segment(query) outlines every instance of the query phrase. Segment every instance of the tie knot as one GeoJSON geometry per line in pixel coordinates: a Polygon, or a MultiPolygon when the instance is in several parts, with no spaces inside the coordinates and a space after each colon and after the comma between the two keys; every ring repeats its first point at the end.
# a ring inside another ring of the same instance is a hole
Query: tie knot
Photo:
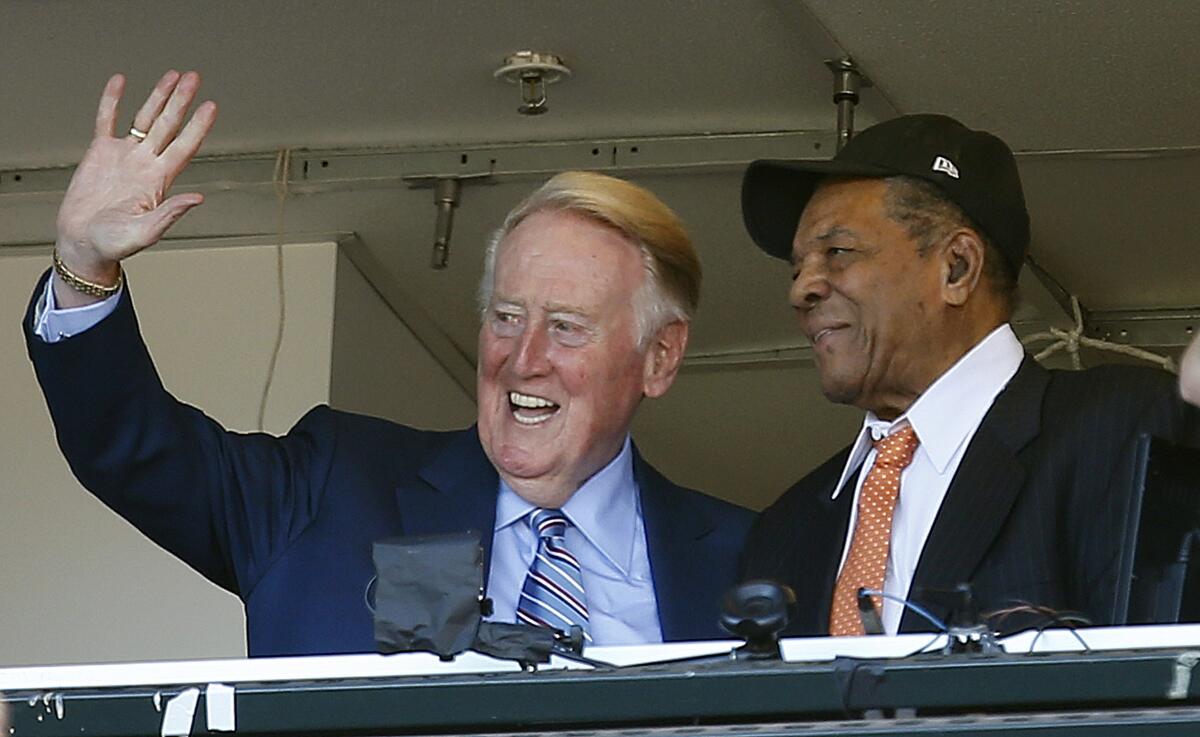
{"type": "Polygon", "coordinates": [[[561,510],[555,509],[537,509],[530,515],[530,525],[539,538],[546,538],[563,537],[569,522],[561,510]]]}
{"type": "Polygon", "coordinates": [[[878,453],[874,464],[903,469],[909,465],[916,449],[919,444],[919,440],[912,426],[906,422],[885,437],[873,442],[873,446],[878,453]]]}

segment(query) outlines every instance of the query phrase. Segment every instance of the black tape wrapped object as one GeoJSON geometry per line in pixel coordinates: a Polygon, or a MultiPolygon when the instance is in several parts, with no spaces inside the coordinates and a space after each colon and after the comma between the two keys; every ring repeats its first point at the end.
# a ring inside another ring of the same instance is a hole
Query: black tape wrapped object
{"type": "Polygon", "coordinates": [[[477,638],[472,648],[481,653],[497,658],[517,661],[523,663],[549,663],[551,653],[559,652],[554,631],[548,628],[534,627],[528,625],[491,622],[484,622],[480,625],[477,638]]]}
{"type": "Polygon", "coordinates": [[[480,625],[480,601],[483,577],[483,555],[479,533],[470,532],[445,535],[404,537],[376,542],[372,549],[378,578],[375,597],[374,633],[379,653],[422,651],[435,653],[443,658],[449,658],[472,647],[475,642],[480,625]]]}

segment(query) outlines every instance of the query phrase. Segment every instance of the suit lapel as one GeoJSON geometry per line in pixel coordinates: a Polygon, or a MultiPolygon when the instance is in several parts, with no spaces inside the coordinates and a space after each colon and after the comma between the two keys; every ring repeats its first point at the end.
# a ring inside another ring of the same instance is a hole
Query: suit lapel
{"type": "Polygon", "coordinates": [[[648,554],[664,640],[697,639],[711,637],[716,633],[717,602],[723,593],[710,574],[711,566],[696,558],[703,555],[703,548],[696,542],[714,530],[714,523],[692,504],[688,496],[644,461],[634,447],[634,476],[638,486],[647,543],[648,554]],[[697,616],[698,610],[712,608],[712,617],[697,616]]]}
{"type": "MultiPolygon", "coordinates": [[[[1026,356],[1014,377],[996,399],[972,439],[948,490],[922,551],[909,592],[909,599],[928,606],[936,615],[945,617],[946,609],[923,596],[925,590],[950,590],[960,583],[969,581],[1006,521],[1025,480],[1026,472],[1017,455],[1039,432],[1042,400],[1050,374],[1026,356]]],[[[901,631],[922,627],[924,623],[912,611],[906,611],[901,622],[901,631]]]]}
{"type": "Polygon", "coordinates": [[[499,481],[497,473],[484,453],[475,426],[453,435],[447,443],[431,451],[417,473],[424,484],[415,482],[397,489],[397,503],[401,512],[406,534],[441,534],[473,530],[479,532],[484,552],[484,585],[489,571],[499,481]]]}
{"type": "Polygon", "coordinates": [[[862,467],[849,477],[835,500],[827,497],[823,500],[827,515],[826,524],[822,525],[822,533],[815,536],[821,538],[822,549],[825,553],[824,560],[814,557],[812,565],[822,565],[824,574],[821,578],[822,589],[817,600],[821,603],[816,612],[815,632],[822,634],[828,633],[831,606],[843,550],[848,534],[855,487],[862,467]],[[825,540],[826,535],[832,540],[825,540]]]}
{"type": "Polygon", "coordinates": [[[835,476],[821,485],[814,515],[804,523],[804,533],[796,539],[796,557],[791,567],[798,572],[795,580],[805,582],[815,588],[808,591],[796,591],[798,602],[802,603],[792,629],[805,634],[822,635],[828,633],[831,602],[844,546],[847,536],[856,483],[861,469],[850,475],[837,497],[833,498],[834,486],[846,461],[848,451],[839,455],[839,461],[830,465],[835,476]],[[803,607],[803,602],[811,602],[811,606],[803,607]]]}

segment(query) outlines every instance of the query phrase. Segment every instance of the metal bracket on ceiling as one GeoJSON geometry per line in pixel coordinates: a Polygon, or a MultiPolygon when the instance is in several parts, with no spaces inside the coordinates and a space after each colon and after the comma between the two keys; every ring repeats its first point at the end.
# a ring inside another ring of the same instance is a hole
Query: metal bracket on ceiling
{"type": "Polygon", "coordinates": [[[448,265],[451,235],[453,226],[454,210],[459,205],[462,181],[468,179],[487,179],[491,174],[479,174],[460,176],[440,176],[432,175],[403,177],[408,187],[417,188],[433,187],[434,191],[434,204],[437,211],[435,224],[433,248],[431,254],[430,267],[435,270],[444,270],[448,265]]]}
{"type": "Polygon", "coordinates": [[[859,89],[871,87],[872,83],[861,71],[850,57],[846,57],[836,60],[826,60],[825,64],[833,75],[833,101],[837,107],[837,151],[841,151],[854,135],[854,113],[859,100],[859,89]]]}
{"type": "Polygon", "coordinates": [[[435,188],[434,201],[437,212],[435,227],[435,233],[430,265],[435,270],[441,270],[447,268],[449,253],[449,243],[452,230],[454,208],[458,205],[460,190],[460,180],[452,178],[439,179],[435,188]]]}

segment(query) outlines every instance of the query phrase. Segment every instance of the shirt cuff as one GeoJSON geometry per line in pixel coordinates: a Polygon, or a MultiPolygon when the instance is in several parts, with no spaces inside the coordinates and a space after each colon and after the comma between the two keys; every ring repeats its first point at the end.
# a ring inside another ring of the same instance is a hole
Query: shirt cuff
{"type": "Polygon", "coordinates": [[[90,329],[114,312],[119,302],[124,286],[115,294],[100,302],[74,308],[58,309],[55,301],[53,288],[58,278],[56,273],[51,273],[36,307],[34,317],[34,333],[46,343],[55,343],[90,329]]]}

